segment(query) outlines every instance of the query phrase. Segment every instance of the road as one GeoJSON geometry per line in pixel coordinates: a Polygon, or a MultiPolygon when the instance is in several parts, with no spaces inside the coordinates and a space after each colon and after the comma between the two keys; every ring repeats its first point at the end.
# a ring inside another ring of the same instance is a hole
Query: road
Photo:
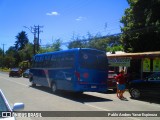
{"type": "MultiPolygon", "coordinates": [[[[127,99],[127,101],[123,101],[117,98],[115,92],[114,94],[111,90],[106,93],[86,92],[81,95],[77,95],[69,93],[64,92],[60,92],[60,93],[56,95],[51,93],[49,88],[47,88],[40,86],[34,87],[30,87],[30,83],[28,79],[23,77],[19,78],[15,77],[9,77],[7,73],[4,73],[0,72],[0,87],[1,88],[12,107],[14,103],[18,102],[22,102],[26,105],[24,111],[89,111],[107,111],[160,111],[160,100],[151,98],[147,98],[140,100],[135,100],[131,99],[129,93],[127,92],[126,91],[124,95],[127,99]]],[[[53,119],[60,120],[107,120],[105,119],[114,120],[148,120],[152,119],[157,120],[160,118],[156,117],[104,117],[106,116],[101,117],[63,117],[63,114],[62,117],[50,117],[34,118],[36,117],[24,118],[18,117],[17,120],[55,120],[53,119]]],[[[67,114],[72,114],[68,112],[67,114]]],[[[83,112],[82,115],[83,116],[83,112]]]]}

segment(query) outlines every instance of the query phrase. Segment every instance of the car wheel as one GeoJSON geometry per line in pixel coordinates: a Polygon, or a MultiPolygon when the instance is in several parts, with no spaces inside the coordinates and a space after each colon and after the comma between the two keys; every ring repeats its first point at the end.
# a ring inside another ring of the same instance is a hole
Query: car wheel
{"type": "Polygon", "coordinates": [[[57,93],[57,87],[55,83],[52,83],[51,88],[51,89],[54,94],[57,93]]]}
{"type": "Polygon", "coordinates": [[[142,96],[141,95],[140,91],[136,88],[132,88],[130,91],[130,94],[133,99],[138,99],[142,96]]]}

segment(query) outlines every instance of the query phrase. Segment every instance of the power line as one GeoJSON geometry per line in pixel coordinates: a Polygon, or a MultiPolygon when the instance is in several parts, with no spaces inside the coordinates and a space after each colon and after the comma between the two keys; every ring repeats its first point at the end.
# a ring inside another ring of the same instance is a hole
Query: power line
{"type": "MultiPolygon", "coordinates": [[[[124,33],[122,33],[122,32],[109,35],[103,36],[104,37],[108,38],[107,37],[117,36],[123,34],[131,34],[132,33],[144,31],[145,32],[144,30],[149,30],[150,32],[150,29],[153,30],[157,27],[155,26],[149,26],[145,27],[133,30],[128,31],[124,33]]],[[[89,39],[85,39],[77,40],[81,42],[86,42],[91,40],[93,38],[89,39]]],[[[61,43],[61,45],[66,45],[70,43],[75,41],[74,39],[73,41],[65,42],[61,43]]],[[[46,46],[47,47],[51,47],[52,45],[53,44],[49,44],[45,45],[40,45],[44,47],[46,46]]],[[[113,30],[113,29],[112,28],[112,30],[113,30]]]]}

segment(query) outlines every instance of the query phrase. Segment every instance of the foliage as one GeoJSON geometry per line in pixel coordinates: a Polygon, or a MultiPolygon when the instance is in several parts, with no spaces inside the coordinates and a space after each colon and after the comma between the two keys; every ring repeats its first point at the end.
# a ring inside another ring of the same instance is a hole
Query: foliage
{"type": "Polygon", "coordinates": [[[15,67],[15,64],[14,64],[16,60],[14,57],[9,56],[5,56],[4,61],[4,66],[8,68],[11,68],[15,67]]]}
{"type": "Polygon", "coordinates": [[[3,51],[0,47],[0,56],[4,55],[3,54],[3,51]]]}
{"type": "Polygon", "coordinates": [[[56,39],[58,40],[55,40],[55,42],[53,42],[51,46],[49,45],[48,45],[45,47],[41,47],[39,51],[37,52],[39,53],[43,53],[48,52],[57,51],[61,50],[60,45],[61,47],[61,43],[62,43],[60,39],[56,39]]]}
{"type": "Polygon", "coordinates": [[[102,36],[98,35],[94,36],[88,33],[88,38],[83,37],[83,39],[81,39],[77,37],[77,39],[73,41],[70,42],[68,46],[69,49],[74,48],[92,48],[101,50],[106,51],[106,50],[109,51],[107,50],[111,51],[109,50],[113,51],[112,49],[114,44],[114,46],[118,46],[120,45],[122,47],[121,43],[119,39],[120,37],[119,35],[115,36],[102,36]]]}
{"type": "Polygon", "coordinates": [[[3,56],[3,51],[0,47],[0,66],[2,66],[3,62],[2,64],[3,56]]]}
{"type": "Polygon", "coordinates": [[[115,53],[117,51],[124,51],[123,46],[121,45],[117,45],[113,46],[110,47],[109,45],[106,49],[106,51],[113,53],[115,53]]]}
{"type": "Polygon", "coordinates": [[[122,17],[121,22],[122,24],[123,22],[124,27],[122,28],[121,29],[123,33],[121,37],[121,39],[124,44],[124,50],[127,52],[139,52],[152,51],[156,51],[160,50],[160,48],[156,46],[160,46],[160,14],[157,13],[158,10],[159,12],[160,6],[160,0],[128,0],[128,4],[131,6],[125,10],[125,15],[122,17]]]}
{"type": "Polygon", "coordinates": [[[33,44],[29,43],[28,41],[29,41],[27,37],[27,34],[23,31],[19,33],[18,34],[16,37],[15,46],[11,46],[6,52],[5,54],[5,58],[4,65],[9,68],[14,67],[18,67],[19,63],[22,61],[27,60],[31,61],[31,59],[33,54],[32,50],[33,52],[33,44]]]}
{"type": "Polygon", "coordinates": [[[28,45],[28,41],[29,41],[26,33],[24,32],[26,31],[23,31],[17,34],[19,35],[16,36],[15,47],[15,48],[18,52],[18,50],[22,50],[25,46],[27,43],[28,45]]]}
{"type": "Polygon", "coordinates": [[[86,44],[84,42],[86,41],[82,40],[74,40],[76,41],[71,41],[68,46],[69,49],[76,48],[85,48],[86,46],[86,44]]]}

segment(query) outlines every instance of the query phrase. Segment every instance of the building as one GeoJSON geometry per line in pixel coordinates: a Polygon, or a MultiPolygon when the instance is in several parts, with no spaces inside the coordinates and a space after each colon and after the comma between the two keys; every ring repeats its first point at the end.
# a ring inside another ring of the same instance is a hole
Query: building
{"type": "Polygon", "coordinates": [[[122,68],[126,69],[127,73],[132,75],[132,79],[136,79],[139,78],[143,79],[149,75],[150,74],[154,72],[160,72],[160,51],[156,51],[154,52],[148,52],[134,53],[130,53],[118,52],[115,54],[107,54],[109,62],[109,67],[113,69],[113,68],[117,70],[116,68],[118,67],[118,69],[124,67],[122,68]]]}

